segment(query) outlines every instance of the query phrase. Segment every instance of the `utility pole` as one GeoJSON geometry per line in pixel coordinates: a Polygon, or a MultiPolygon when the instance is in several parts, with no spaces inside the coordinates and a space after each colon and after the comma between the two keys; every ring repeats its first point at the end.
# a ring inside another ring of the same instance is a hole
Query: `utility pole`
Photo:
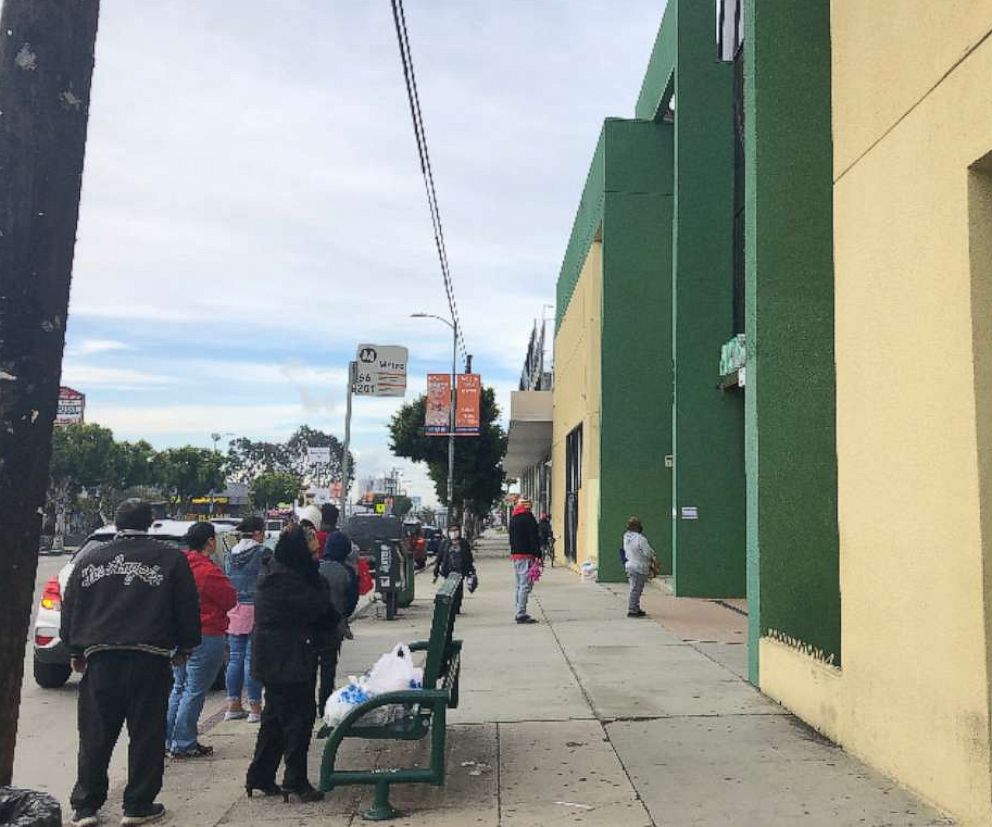
{"type": "Polygon", "coordinates": [[[99,7],[99,0],[4,0],[0,25],[0,165],[4,181],[0,191],[0,538],[0,699],[0,787],[11,784],[27,635],[37,566],[42,509],[47,486],[53,424],[56,412],[81,185],[99,7]]]}
{"type": "Polygon", "coordinates": [[[340,506],[342,521],[348,516],[348,502],[349,480],[351,471],[350,462],[351,421],[352,417],[353,393],[357,363],[350,360],[348,370],[348,379],[344,443],[341,466],[342,470],[342,476],[340,506]]]}

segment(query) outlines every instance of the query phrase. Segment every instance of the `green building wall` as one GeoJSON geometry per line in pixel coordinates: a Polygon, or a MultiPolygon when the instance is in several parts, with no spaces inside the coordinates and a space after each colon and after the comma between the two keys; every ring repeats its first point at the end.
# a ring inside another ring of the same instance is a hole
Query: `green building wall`
{"type": "Polygon", "coordinates": [[[785,634],[840,660],[840,612],[835,403],[830,16],[830,0],[803,0],[782,13],[781,0],[748,0],[745,21],[746,324],[747,345],[746,434],[747,483],[747,543],[750,680],[759,683],[758,639],[769,632],[785,634]]]}

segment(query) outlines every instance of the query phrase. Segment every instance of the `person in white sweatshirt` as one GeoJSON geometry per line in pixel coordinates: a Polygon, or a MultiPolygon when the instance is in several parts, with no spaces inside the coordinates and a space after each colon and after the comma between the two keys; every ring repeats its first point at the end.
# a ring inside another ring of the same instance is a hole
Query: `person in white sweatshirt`
{"type": "Polygon", "coordinates": [[[630,586],[628,605],[628,617],[637,618],[643,617],[647,614],[640,608],[640,599],[645,584],[650,576],[652,564],[656,564],[656,554],[643,534],[643,526],[640,519],[635,516],[628,520],[627,529],[623,537],[623,546],[625,561],[625,569],[630,586]]]}

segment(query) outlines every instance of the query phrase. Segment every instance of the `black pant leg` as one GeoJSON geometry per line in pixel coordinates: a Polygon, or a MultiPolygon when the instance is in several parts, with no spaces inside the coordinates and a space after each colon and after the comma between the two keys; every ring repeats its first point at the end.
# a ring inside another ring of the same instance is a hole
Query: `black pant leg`
{"type": "Polygon", "coordinates": [[[307,684],[294,684],[283,687],[285,694],[280,716],[285,734],[284,765],[283,785],[288,788],[295,789],[308,785],[307,759],[314,723],[313,688],[307,684]]]}
{"type": "Polygon", "coordinates": [[[79,688],[77,708],[77,722],[79,741],[76,783],[70,797],[72,809],[99,809],[105,803],[108,789],[108,766],[126,714],[126,687],[122,678],[120,652],[99,652],[90,658],[79,688]]]}
{"type": "MultiPolygon", "coordinates": [[[[277,768],[285,750],[285,738],[281,718],[281,708],[285,701],[281,687],[265,685],[265,700],[253,759],[247,771],[246,783],[262,787],[274,785],[277,768]]],[[[309,694],[312,704],[312,690],[309,694]]]]}
{"type": "Polygon", "coordinates": [[[327,700],[333,692],[340,649],[340,642],[336,647],[320,652],[320,665],[319,669],[320,681],[318,700],[317,716],[322,718],[327,700]]]}
{"type": "Polygon", "coordinates": [[[125,813],[152,804],[161,789],[164,771],[167,704],[171,687],[171,671],[169,661],[163,657],[144,653],[129,653],[130,667],[127,721],[129,740],[128,767],[128,781],[123,796],[125,813]]]}

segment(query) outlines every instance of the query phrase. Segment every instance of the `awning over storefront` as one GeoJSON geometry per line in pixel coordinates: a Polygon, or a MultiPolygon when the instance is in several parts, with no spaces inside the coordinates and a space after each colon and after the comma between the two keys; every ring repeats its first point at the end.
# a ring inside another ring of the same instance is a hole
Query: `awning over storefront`
{"type": "Polygon", "coordinates": [[[511,393],[511,412],[508,436],[508,446],[503,465],[507,476],[511,478],[518,478],[528,469],[544,460],[550,454],[552,443],[553,415],[552,391],[516,391],[511,393]]]}

